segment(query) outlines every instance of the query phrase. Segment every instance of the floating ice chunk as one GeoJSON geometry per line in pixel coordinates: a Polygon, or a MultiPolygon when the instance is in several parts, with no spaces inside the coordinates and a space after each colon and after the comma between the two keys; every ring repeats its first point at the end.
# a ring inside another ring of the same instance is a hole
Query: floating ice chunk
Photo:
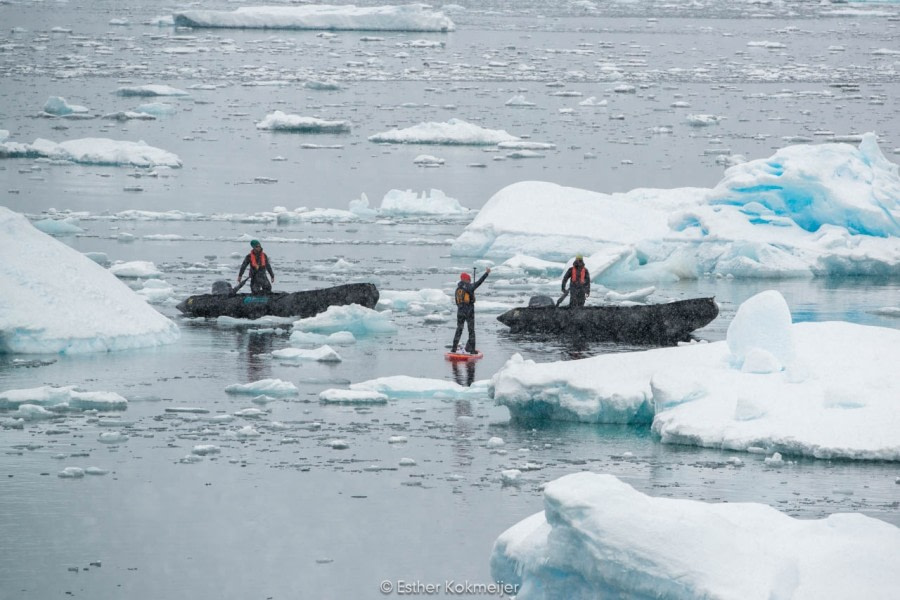
{"type": "Polygon", "coordinates": [[[628,301],[635,302],[645,302],[649,296],[656,292],[655,285],[630,292],[623,293],[612,290],[608,291],[605,295],[605,300],[612,302],[624,302],[628,301]]]}
{"type": "Polygon", "coordinates": [[[235,434],[238,439],[249,439],[258,437],[262,434],[250,425],[240,428],[235,434]]]}
{"type": "Polygon", "coordinates": [[[691,114],[686,117],[686,123],[691,126],[698,127],[708,126],[718,124],[723,118],[719,116],[710,114],[691,114]]]}
{"type": "Polygon", "coordinates": [[[214,454],[218,454],[222,451],[220,447],[212,444],[200,444],[193,447],[191,452],[196,455],[203,456],[214,454]]]}
{"type": "Polygon", "coordinates": [[[255,327],[269,327],[288,326],[295,321],[295,317],[288,317],[266,316],[255,319],[236,318],[225,316],[220,316],[216,318],[216,326],[224,328],[255,327]]]}
{"type": "Polygon", "coordinates": [[[120,87],[115,93],[120,96],[131,97],[177,96],[185,96],[189,94],[186,91],[166,85],[158,85],[153,84],[149,85],[120,87]]]}
{"type": "Polygon", "coordinates": [[[446,160],[430,155],[426,155],[422,154],[424,155],[419,155],[413,159],[413,163],[418,165],[427,166],[439,166],[444,164],[446,160]]]}
{"type": "Polygon", "coordinates": [[[137,295],[105,269],[78,252],[34,228],[24,217],[0,206],[0,255],[14,256],[21,246],[29,249],[28,268],[16,261],[1,261],[0,278],[8,283],[0,297],[0,352],[63,353],[115,350],[151,346],[174,342],[179,334],[177,326],[150,307],[137,295]]]}
{"type": "Polygon", "coordinates": [[[174,288],[168,283],[160,279],[149,279],[144,282],[143,288],[136,292],[145,298],[152,304],[160,304],[172,298],[175,292],[174,288]]]}
{"type": "Polygon", "coordinates": [[[342,361],[341,357],[334,349],[327,345],[324,345],[318,348],[310,350],[306,350],[297,348],[286,348],[278,350],[272,352],[273,357],[280,359],[297,360],[308,360],[312,361],[336,363],[342,361]]]}
{"type": "Polygon", "coordinates": [[[350,331],[340,331],[327,335],[320,334],[301,331],[292,331],[290,338],[290,343],[295,346],[312,345],[350,345],[356,343],[356,338],[350,331]]]}
{"type": "Polygon", "coordinates": [[[135,112],[142,113],[156,117],[174,115],[176,111],[175,107],[169,104],[157,102],[155,103],[148,103],[142,104],[135,108],[135,112]]]}
{"type": "Polygon", "coordinates": [[[893,317],[900,317],[900,307],[881,307],[871,312],[879,315],[893,317]]]}
{"type": "Polygon", "coordinates": [[[38,138],[32,145],[12,142],[0,143],[0,158],[24,158],[43,157],[58,161],[66,161],[84,164],[106,165],[110,166],[127,165],[142,167],[167,166],[177,168],[182,166],[181,160],[174,154],[148,145],[144,142],[119,141],[103,138],[84,138],[58,143],[38,138]]]}
{"type": "Polygon", "coordinates": [[[154,263],[150,261],[131,261],[129,262],[118,262],[114,264],[109,268],[109,272],[118,277],[123,278],[147,278],[160,276],[162,274],[156,267],[154,263]]]}
{"type": "Polygon", "coordinates": [[[74,105],[70,105],[64,98],[56,96],[50,96],[44,105],[43,111],[49,115],[60,116],[70,115],[74,113],[86,113],[90,110],[84,106],[74,105]]]}
{"type": "Polygon", "coordinates": [[[371,142],[394,143],[408,143],[454,145],[493,145],[506,141],[511,141],[519,139],[503,130],[491,130],[455,118],[445,122],[426,122],[404,129],[397,129],[373,135],[368,138],[371,142]]]}
{"type": "Polygon", "coordinates": [[[117,445],[126,442],[130,437],[120,432],[113,431],[111,432],[103,432],[99,434],[98,439],[101,443],[112,445],[117,445]]]}
{"type": "Polygon", "coordinates": [[[72,217],[68,217],[63,219],[55,219],[49,218],[33,222],[32,225],[40,231],[49,235],[59,236],[76,234],[85,231],[77,225],[78,220],[72,217]]]}
{"type": "Polygon", "coordinates": [[[233,384],[226,386],[225,391],[231,394],[247,394],[258,395],[263,394],[273,396],[295,395],[300,392],[293,383],[273,378],[269,378],[243,384],[233,384]]]}
{"type": "Polygon", "coordinates": [[[335,439],[328,442],[328,445],[333,449],[339,449],[337,450],[345,449],[349,449],[349,444],[346,440],[340,439],[335,439]]]}
{"type": "Polygon", "coordinates": [[[340,90],[341,86],[338,82],[331,80],[309,80],[304,83],[304,87],[308,89],[323,91],[331,91],[340,90]]]}
{"type": "Polygon", "coordinates": [[[636,88],[632,85],[623,83],[617,85],[613,88],[613,92],[618,93],[636,93],[636,88]]]}
{"type": "Polygon", "coordinates": [[[414,459],[410,458],[401,458],[399,462],[398,461],[399,466],[403,466],[407,467],[411,466],[415,466],[418,464],[417,463],[414,459]]]}
{"type": "Polygon", "coordinates": [[[770,372],[778,370],[790,363],[794,357],[794,346],[791,334],[791,315],[789,307],[781,294],[773,289],[756,295],[741,304],[727,331],[727,342],[734,364],[740,368],[749,357],[752,363],[748,368],[749,372],[770,372]],[[759,353],[751,354],[753,349],[767,352],[768,357],[759,353]]]}
{"type": "Polygon", "coordinates": [[[391,436],[388,440],[388,444],[404,444],[408,442],[408,438],[405,436],[391,436]]]}
{"type": "Polygon", "coordinates": [[[266,415],[268,412],[258,408],[246,408],[237,411],[233,414],[237,417],[255,419],[266,415]]]}
{"type": "Polygon", "coordinates": [[[419,306],[425,311],[452,307],[452,298],[442,290],[429,288],[418,290],[379,290],[378,309],[390,309],[397,312],[407,311],[413,306],[419,306]]]}
{"type": "Polygon", "coordinates": [[[501,482],[505,485],[514,485],[519,483],[522,473],[522,471],[518,469],[507,469],[500,472],[501,482]]]}
{"type": "Polygon", "coordinates": [[[515,95],[505,102],[505,106],[520,107],[531,107],[536,106],[534,102],[527,101],[523,95],[515,95]]]}
{"type": "Polygon", "coordinates": [[[442,32],[453,31],[455,27],[452,21],[440,12],[431,11],[425,4],[408,4],[410,5],[369,7],[318,5],[281,7],[277,6],[241,7],[231,12],[202,10],[192,10],[174,13],[173,18],[176,26],[190,27],[267,29],[355,30],[368,31],[425,31],[442,32]]]}
{"type": "Polygon", "coordinates": [[[334,120],[330,121],[316,118],[283,113],[281,110],[269,114],[260,122],[256,124],[257,129],[263,130],[284,131],[303,133],[344,133],[350,131],[350,123],[346,121],[334,120]]]}
{"type": "Polygon", "coordinates": [[[440,190],[432,189],[428,192],[423,191],[420,195],[408,190],[404,191],[392,189],[385,194],[377,214],[387,217],[422,216],[455,216],[468,214],[471,210],[464,207],[455,199],[448,196],[440,190]]]}
{"type": "Polygon", "coordinates": [[[16,411],[11,414],[12,417],[16,419],[21,419],[27,422],[32,421],[46,420],[58,416],[57,413],[52,412],[40,406],[29,404],[21,404],[16,411]]]}
{"type": "Polygon", "coordinates": [[[87,468],[84,470],[85,474],[95,476],[102,476],[108,474],[109,470],[97,467],[92,466],[87,468]]]}
{"type": "Polygon", "coordinates": [[[607,106],[608,102],[605,98],[599,101],[598,102],[595,96],[592,96],[588,98],[579,102],[579,106],[602,107],[607,106]]]}
{"type": "Polygon", "coordinates": [[[57,473],[58,477],[63,478],[83,478],[85,474],[84,469],[77,467],[70,466],[65,468],[57,473]]]}
{"type": "Polygon", "coordinates": [[[349,331],[356,337],[383,334],[392,334],[397,331],[397,327],[391,320],[391,311],[378,312],[356,304],[344,306],[331,306],[324,312],[312,317],[299,320],[294,323],[294,331],[300,331],[327,334],[342,331],[349,331]]]}
{"type": "Polygon", "coordinates": [[[350,390],[336,389],[333,388],[322,391],[319,395],[320,402],[335,404],[385,404],[389,397],[376,391],[368,390],[350,390]]]}
{"type": "Polygon", "coordinates": [[[556,144],[541,142],[527,141],[521,141],[502,142],[497,145],[499,149],[527,150],[550,150],[556,148],[556,144]]]}
{"type": "Polygon", "coordinates": [[[780,596],[808,599],[827,597],[886,597],[900,584],[900,577],[891,566],[900,548],[900,528],[860,514],[836,514],[820,520],[794,519],[766,505],[751,503],[704,503],[699,501],[648,497],[612,476],[584,472],[565,476],[544,486],[544,512],[528,517],[503,533],[494,544],[491,560],[491,578],[510,584],[520,600],[595,597],[598,589],[613,597],[700,598],[771,598],[780,596]],[[755,566],[751,571],[743,567],[750,562],[755,566]]]}
{"type": "Polygon", "coordinates": [[[462,386],[454,382],[441,379],[433,379],[399,375],[378,378],[357,383],[351,384],[349,389],[359,391],[373,391],[381,393],[391,398],[427,398],[431,397],[450,398],[477,395],[485,395],[487,382],[477,382],[470,387],[462,386]]]}
{"type": "Polygon", "coordinates": [[[770,457],[766,457],[763,462],[768,466],[780,466],[784,465],[784,461],[781,454],[776,452],[770,457]]]}
{"type": "Polygon", "coordinates": [[[127,406],[127,400],[115,392],[84,392],[76,391],[75,386],[57,387],[51,385],[33,388],[8,390],[0,393],[0,409],[16,408],[24,404],[29,404],[45,406],[66,405],[71,410],[124,410],[127,406]]]}
{"type": "Polygon", "coordinates": [[[505,443],[503,439],[499,437],[491,437],[488,441],[486,445],[489,448],[494,448],[501,447],[505,445],[505,443]]]}

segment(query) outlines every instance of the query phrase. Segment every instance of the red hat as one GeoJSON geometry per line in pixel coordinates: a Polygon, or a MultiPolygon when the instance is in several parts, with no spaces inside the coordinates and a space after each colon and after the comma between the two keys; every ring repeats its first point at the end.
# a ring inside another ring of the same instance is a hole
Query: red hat
{"type": "Polygon", "coordinates": [[[463,281],[469,282],[471,281],[471,277],[467,272],[463,272],[462,274],[461,272],[460,279],[463,281]]]}

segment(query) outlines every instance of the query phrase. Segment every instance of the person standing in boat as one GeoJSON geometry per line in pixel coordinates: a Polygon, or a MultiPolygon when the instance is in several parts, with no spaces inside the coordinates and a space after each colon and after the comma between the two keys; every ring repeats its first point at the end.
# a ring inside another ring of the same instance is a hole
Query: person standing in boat
{"type": "Polygon", "coordinates": [[[457,325],[450,353],[456,353],[461,337],[464,324],[468,327],[468,337],[465,347],[465,352],[469,354],[477,354],[474,323],[475,290],[481,285],[490,273],[490,268],[486,268],[485,272],[473,285],[470,275],[464,271],[461,275],[455,293],[455,302],[458,308],[457,317],[457,325]]]}
{"type": "Polygon", "coordinates": [[[567,281],[569,284],[568,292],[570,296],[569,307],[583,307],[590,292],[590,274],[583,261],[583,255],[579,254],[575,258],[572,267],[566,270],[562,282],[562,290],[565,294],[567,290],[567,281]]]}
{"type": "Polygon", "coordinates": [[[269,258],[263,250],[260,242],[254,239],[250,243],[251,247],[251,251],[242,262],[237,280],[239,284],[244,273],[248,266],[251,289],[252,295],[271,293],[272,288],[271,285],[275,280],[274,273],[269,258]],[[271,283],[266,274],[271,278],[271,283]]]}

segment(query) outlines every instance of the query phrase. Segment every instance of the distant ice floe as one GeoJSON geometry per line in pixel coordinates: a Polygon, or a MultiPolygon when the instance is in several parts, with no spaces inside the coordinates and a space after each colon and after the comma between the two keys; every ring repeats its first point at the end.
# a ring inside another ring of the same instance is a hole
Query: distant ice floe
{"type": "Polygon", "coordinates": [[[492,378],[492,396],[517,419],[559,420],[595,423],[650,423],[662,442],[744,451],[760,447],[768,452],[824,458],[900,461],[900,413],[895,409],[900,385],[892,365],[900,340],[899,330],[840,322],[791,323],[789,308],[778,292],[768,290],[743,303],[728,330],[726,341],[595,357],[577,361],[536,364],[516,355],[492,378]]]}
{"type": "Polygon", "coordinates": [[[378,392],[392,399],[411,398],[438,398],[449,399],[478,396],[487,397],[488,380],[474,382],[471,386],[463,386],[449,380],[424,378],[400,375],[396,376],[388,376],[349,385],[351,391],[361,391],[378,392]]]}
{"type": "Polygon", "coordinates": [[[791,598],[795,600],[825,598],[888,598],[900,584],[900,575],[893,567],[900,549],[900,529],[884,521],[859,514],[834,514],[822,519],[796,519],[759,503],[708,503],[692,500],[649,497],[611,475],[583,472],[564,476],[547,484],[544,490],[544,511],[524,519],[501,534],[494,544],[491,559],[491,579],[512,585],[519,600],[548,600],[552,598],[594,598],[599,590],[611,597],[646,598],[791,598]]]}
{"type": "Polygon", "coordinates": [[[408,4],[410,5],[368,7],[321,5],[278,7],[268,6],[239,8],[231,12],[203,10],[192,10],[174,13],[173,17],[175,26],[186,27],[267,29],[355,30],[368,31],[415,31],[446,32],[455,30],[453,22],[441,12],[431,11],[425,4],[408,4]]]}
{"type": "Polygon", "coordinates": [[[551,261],[564,261],[581,251],[594,279],[605,282],[671,281],[712,275],[742,277],[804,277],[834,275],[884,275],[895,273],[900,263],[900,179],[897,166],[884,158],[873,134],[865,134],[858,148],[844,143],[788,146],[767,159],[755,160],[729,168],[716,188],[636,189],[626,193],[605,194],[539,182],[518,182],[497,192],[453,244],[452,255],[503,258],[519,254],[551,261]]]}
{"type": "Polygon", "coordinates": [[[466,215],[471,212],[468,208],[463,207],[457,199],[447,196],[443,191],[435,189],[417,194],[410,190],[402,190],[392,189],[386,193],[381,202],[381,206],[376,210],[369,209],[368,198],[364,195],[359,199],[351,202],[349,207],[351,212],[361,217],[404,217],[427,216],[457,216],[466,215]]]}
{"type": "Polygon", "coordinates": [[[139,296],[105,269],[84,255],[34,228],[25,217],[0,206],[0,256],[16,256],[23,247],[28,248],[28,261],[0,260],[0,277],[4,282],[4,290],[0,297],[0,353],[71,353],[130,349],[172,343],[179,338],[179,330],[175,324],[152,308],[139,296]]]}
{"type": "Polygon", "coordinates": [[[271,396],[278,396],[297,395],[299,392],[298,388],[291,382],[281,380],[279,379],[269,378],[243,384],[232,384],[225,387],[226,393],[233,394],[252,395],[257,396],[263,394],[271,396]]]}
{"type": "Polygon", "coordinates": [[[147,278],[160,276],[160,272],[152,261],[131,261],[127,262],[119,262],[112,265],[109,269],[110,273],[121,278],[147,278]]]}
{"type": "Polygon", "coordinates": [[[452,303],[451,297],[441,290],[428,288],[419,290],[379,290],[378,309],[389,309],[399,313],[407,311],[415,313],[422,314],[436,310],[447,309],[451,307],[452,303]]]}
{"type": "Polygon", "coordinates": [[[384,404],[389,400],[387,396],[376,391],[366,390],[348,390],[331,388],[323,391],[319,394],[320,401],[327,404],[384,404]]]}
{"type": "Polygon", "coordinates": [[[31,405],[49,408],[56,413],[71,411],[97,410],[101,411],[122,410],[127,409],[127,400],[115,392],[88,392],[78,391],[75,386],[58,387],[54,386],[43,386],[35,388],[8,390],[0,393],[0,409],[6,410],[17,409],[24,405],[31,405]]]}
{"type": "Polygon", "coordinates": [[[334,363],[341,362],[342,358],[334,349],[327,345],[314,349],[286,348],[273,351],[272,354],[274,358],[288,360],[302,360],[334,363]]]}
{"type": "Polygon", "coordinates": [[[166,85],[152,84],[139,86],[129,86],[121,87],[116,90],[116,95],[127,97],[144,97],[167,96],[187,96],[189,92],[166,85]]]}
{"type": "Polygon", "coordinates": [[[404,129],[397,129],[372,135],[368,139],[373,142],[388,143],[432,144],[445,145],[495,145],[502,142],[519,140],[519,138],[503,130],[486,129],[459,119],[453,118],[446,122],[426,122],[404,129]]]}
{"type": "Polygon", "coordinates": [[[351,345],[356,343],[356,338],[350,331],[340,331],[326,335],[302,331],[293,331],[289,339],[290,343],[294,346],[317,345],[351,345]]]}
{"type": "Polygon", "coordinates": [[[71,217],[59,219],[48,218],[32,222],[33,226],[40,231],[49,235],[57,236],[72,235],[85,231],[78,224],[78,219],[71,217]]]}
{"type": "Polygon", "coordinates": [[[70,105],[63,97],[53,96],[48,98],[43,107],[43,112],[48,115],[57,116],[66,116],[76,114],[84,114],[90,112],[87,107],[76,105],[70,105]]]}
{"type": "Polygon", "coordinates": [[[159,102],[154,103],[148,103],[142,104],[135,108],[134,112],[148,115],[156,117],[174,115],[176,111],[175,107],[170,104],[159,102]]]}
{"type": "Polygon", "coordinates": [[[312,317],[298,320],[293,323],[294,331],[298,331],[328,334],[343,331],[349,331],[357,338],[372,335],[396,333],[397,328],[391,319],[391,311],[380,312],[355,304],[343,306],[331,306],[324,312],[312,317]]]}
{"type": "Polygon", "coordinates": [[[505,102],[505,106],[516,107],[532,107],[536,106],[536,104],[527,100],[524,95],[515,95],[505,102]]]}
{"type": "Polygon", "coordinates": [[[257,129],[263,130],[284,131],[303,133],[345,133],[350,131],[351,127],[349,121],[335,120],[327,120],[311,117],[307,117],[291,114],[287,114],[281,111],[276,111],[269,114],[256,125],[257,129]]]}
{"type": "Polygon", "coordinates": [[[135,142],[114,140],[105,138],[83,138],[58,143],[40,138],[29,144],[13,142],[0,142],[0,158],[45,158],[53,161],[70,162],[93,165],[151,167],[161,166],[179,168],[183,165],[178,155],[149,145],[142,141],[135,142]]]}

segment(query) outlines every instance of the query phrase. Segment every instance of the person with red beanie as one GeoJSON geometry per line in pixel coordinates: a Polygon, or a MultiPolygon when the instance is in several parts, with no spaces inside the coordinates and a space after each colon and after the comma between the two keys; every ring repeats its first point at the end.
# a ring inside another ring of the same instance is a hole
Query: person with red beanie
{"type": "Polygon", "coordinates": [[[470,274],[463,272],[460,277],[455,294],[455,302],[458,308],[457,317],[457,325],[450,353],[456,353],[465,323],[468,329],[468,337],[465,347],[465,352],[469,354],[477,354],[474,324],[474,313],[475,291],[485,280],[491,271],[488,267],[482,276],[473,285],[470,274]]]}

